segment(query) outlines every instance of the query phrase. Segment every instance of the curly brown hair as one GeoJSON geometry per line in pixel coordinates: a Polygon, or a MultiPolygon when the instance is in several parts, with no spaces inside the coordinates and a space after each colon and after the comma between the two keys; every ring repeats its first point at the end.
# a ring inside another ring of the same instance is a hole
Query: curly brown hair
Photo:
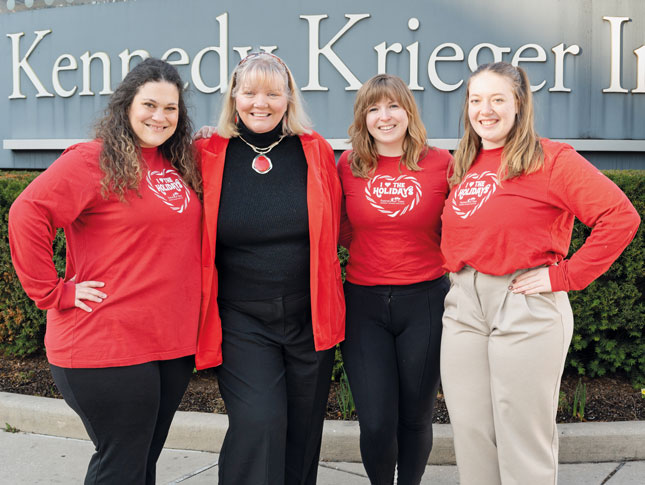
{"type": "Polygon", "coordinates": [[[132,128],[129,119],[129,112],[134,98],[141,86],[149,82],[167,82],[176,86],[179,94],[177,127],[173,135],[159,147],[163,155],[180,174],[185,182],[201,197],[202,189],[202,180],[196,161],[196,156],[192,143],[193,127],[188,115],[183,93],[184,84],[175,67],[159,59],[149,58],[141,62],[127,74],[110,99],[103,118],[96,123],[95,136],[103,141],[99,162],[104,175],[101,181],[101,193],[106,199],[112,192],[123,202],[129,190],[137,191],[142,177],[141,151],[137,137],[132,128]]]}

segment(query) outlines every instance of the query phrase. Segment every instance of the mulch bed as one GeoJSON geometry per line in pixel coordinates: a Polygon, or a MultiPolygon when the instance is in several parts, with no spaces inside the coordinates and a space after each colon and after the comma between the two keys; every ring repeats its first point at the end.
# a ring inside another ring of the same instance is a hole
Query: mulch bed
{"type": "MultiPolygon", "coordinates": [[[[620,377],[606,377],[590,379],[585,377],[581,379],[586,386],[586,402],[583,421],[616,421],[645,420],[645,401],[640,390],[635,390],[628,380],[620,377]]],[[[21,359],[0,355],[0,391],[57,398],[61,397],[51,377],[48,365],[44,356],[38,356],[21,359]]],[[[183,411],[191,411],[224,413],[225,409],[219,394],[215,372],[211,369],[195,373],[179,409],[183,411]]],[[[573,396],[580,377],[573,375],[564,375],[561,388],[563,396],[557,418],[557,422],[581,422],[580,417],[572,417],[573,396]]],[[[332,383],[327,409],[327,419],[342,419],[342,415],[336,394],[338,389],[337,383],[332,383]]],[[[432,420],[436,423],[448,423],[449,419],[443,398],[440,393],[432,420]]]]}

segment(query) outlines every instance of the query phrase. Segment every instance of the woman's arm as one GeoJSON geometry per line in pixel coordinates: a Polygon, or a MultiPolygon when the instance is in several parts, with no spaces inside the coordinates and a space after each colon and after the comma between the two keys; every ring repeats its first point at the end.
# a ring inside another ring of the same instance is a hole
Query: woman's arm
{"type": "Polygon", "coordinates": [[[513,286],[513,292],[530,294],[547,291],[558,291],[581,290],[606,271],[633,239],[640,223],[640,216],[624,193],[609,179],[570,147],[566,147],[556,156],[548,194],[558,206],[564,207],[586,225],[592,228],[592,232],[581,247],[571,258],[551,267],[535,269],[519,276],[513,286]]]}
{"type": "Polygon", "coordinates": [[[89,309],[82,300],[100,301],[107,296],[95,288],[103,286],[103,282],[88,282],[74,283],[73,278],[67,280],[59,277],[53,263],[53,254],[52,243],[56,235],[56,228],[69,226],[98,194],[96,180],[92,178],[87,162],[79,149],[73,147],[65,152],[54,164],[30,184],[15,201],[9,212],[9,239],[13,263],[24,290],[40,309],[65,309],[77,306],[87,311],[89,309]]]}
{"type": "MultiPolygon", "coordinates": [[[[340,229],[339,244],[348,249],[352,239],[353,229],[346,210],[346,201],[344,193],[344,188],[341,204],[340,229]]],[[[347,157],[349,152],[344,152],[341,156],[336,168],[342,189],[344,176],[353,176],[349,170],[347,163],[347,157]]]]}

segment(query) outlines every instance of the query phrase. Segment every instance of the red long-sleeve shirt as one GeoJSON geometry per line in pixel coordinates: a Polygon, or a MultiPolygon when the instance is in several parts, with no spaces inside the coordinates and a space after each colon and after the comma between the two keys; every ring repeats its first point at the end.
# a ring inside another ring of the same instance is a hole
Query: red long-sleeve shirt
{"type": "Polygon", "coordinates": [[[444,273],[442,267],[443,261],[440,250],[441,226],[440,216],[448,191],[447,170],[451,157],[447,150],[431,149],[418,164],[422,171],[410,171],[400,163],[400,157],[379,157],[378,166],[373,176],[367,180],[352,175],[348,160],[349,151],[342,154],[337,167],[343,188],[345,202],[341,217],[341,244],[348,248],[349,254],[346,276],[351,283],[368,286],[379,285],[405,285],[436,279],[444,273]]]}
{"type": "Polygon", "coordinates": [[[501,160],[502,148],[481,151],[462,182],[452,188],[442,215],[443,229],[441,248],[446,260],[445,269],[455,272],[468,265],[483,273],[494,275],[508,274],[520,269],[548,265],[552,291],[581,290],[607,270],[634,237],[640,221],[639,215],[623,192],[612,182],[568,145],[543,139],[542,144],[545,155],[544,167],[537,172],[498,182],[496,174],[501,160]],[[593,230],[583,245],[569,260],[565,260],[571,240],[574,216],[593,230]]]}
{"type": "Polygon", "coordinates": [[[101,144],[95,141],[71,147],[27,187],[11,207],[9,217],[9,233],[13,262],[24,289],[40,308],[48,309],[45,341],[48,359],[52,364],[63,367],[103,367],[131,365],[156,360],[171,359],[195,354],[200,300],[200,229],[201,205],[195,193],[185,185],[178,174],[156,148],[142,149],[145,166],[138,197],[134,192],[128,194],[125,204],[112,195],[106,200],[100,195],[100,180],[103,174],[98,165],[101,144]],[[75,307],[75,284],[90,280],[105,282],[101,290],[109,296],[101,303],[84,301],[94,310],[90,313],[75,307]],[[58,227],[64,228],[67,242],[67,265],[65,278],[59,278],[52,262],[52,241],[58,227]]]}

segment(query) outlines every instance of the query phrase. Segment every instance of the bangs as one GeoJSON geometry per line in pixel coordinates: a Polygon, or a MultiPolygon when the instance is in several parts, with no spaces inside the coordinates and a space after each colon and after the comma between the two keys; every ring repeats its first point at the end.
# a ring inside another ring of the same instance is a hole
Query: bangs
{"type": "Polygon", "coordinates": [[[365,108],[376,104],[382,100],[387,99],[401,103],[399,97],[394,87],[385,83],[379,83],[378,85],[374,86],[364,100],[365,104],[365,108]]]}
{"type": "Polygon", "coordinates": [[[234,96],[243,85],[256,88],[264,88],[271,91],[278,91],[290,96],[290,92],[288,85],[286,73],[282,72],[273,64],[257,62],[252,64],[242,72],[238,73],[240,80],[236,86],[234,96]]]}
{"type": "Polygon", "coordinates": [[[391,100],[399,104],[410,114],[410,101],[408,98],[405,85],[404,84],[403,89],[389,78],[381,78],[372,83],[367,89],[367,86],[361,101],[361,112],[365,113],[367,109],[383,100],[391,100]]]}

